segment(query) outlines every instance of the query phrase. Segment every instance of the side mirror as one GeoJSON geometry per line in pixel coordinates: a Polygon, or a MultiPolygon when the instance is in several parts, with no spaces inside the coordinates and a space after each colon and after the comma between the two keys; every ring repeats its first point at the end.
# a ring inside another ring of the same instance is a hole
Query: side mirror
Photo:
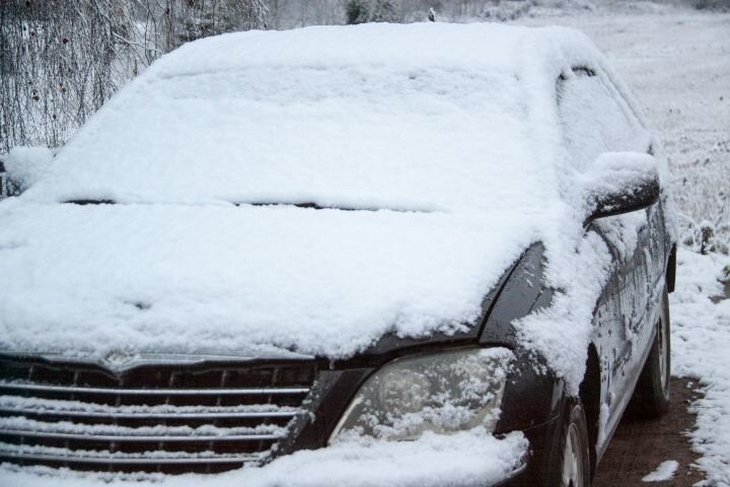
{"type": "Polygon", "coordinates": [[[654,157],[648,154],[631,152],[608,152],[600,155],[595,161],[592,167],[582,178],[585,213],[584,226],[596,219],[636,211],[651,206],[659,200],[660,190],[658,166],[654,157]]]}

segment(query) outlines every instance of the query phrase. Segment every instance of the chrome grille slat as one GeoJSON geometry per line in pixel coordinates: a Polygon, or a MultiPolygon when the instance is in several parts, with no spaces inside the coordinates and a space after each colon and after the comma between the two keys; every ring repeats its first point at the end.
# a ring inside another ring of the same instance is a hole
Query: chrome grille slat
{"type": "Polygon", "coordinates": [[[184,442],[233,441],[259,441],[278,440],[284,437],[284,435],[271,434],[243,434],[221,435],[144,435],[140,434],[116,435],[99,434],[99,435],[45,431],[41,432],[36,431],[24,430],[2,429],[0,432],[0,436],[12,436],[28,438],[44,438],[67,439],[86,441],[129,442],[184,442]]]}
{"type": "Polygon", "coordinates": [[[174,412],[164,413],[146,413],[142,412],[134,413],[111,413],[64,410],[21,408],[16,409],[12,408],[0,407],[0,414],[4,413],[8,413],[28,415],[47,415],[86,418],[153,419],[182,419],[205,418],[214,419],[218,418],[245,419],[268,418],[292,418],[303,413],[299,411],[282,412],[278,411],[264,412],[212,412],[190,413],[178,413],[174,412]]]}
{"type": "Polygon", "coordinates": [[[10,452],[6,453],[0,452],[0,456],[11,459],[22,460],[32,460],[54,462],[64,462],[99,464],[107,465],[112,464],[136,465],[173,464],[183,465],[186,464],[228,464],[255,463],[260,461],[261,457],[256,455],[234,456],[187,457],[153,457],[149,458],[141,457],[116,457],[112,456],[102,457],[92,457],[80,455],[51,455],[32,453],[20,453],[10,452]]]}
{"type": "Polygon", "coordinates": [[[0,389],[6,389],[32,391],[59,392],[75,394],[133,395],[170,396],[183,396],[208,395],[212,396],[227,395],[286,395],[305,394],[309,392],[309,388],[253,388],[231,389],[217,389],[213,388],[203,389],[134,389],[112,388],[97,388],[87,387],[43,385],[0,381],[0,389]]]}
{"type": "Polygon", "coordinates": [[[140,454],[100,452],[80,451],[62,448],[14,446],[10,444],[0,443],[0,455],[10,458],[21,459],[43,459],[51,461],[64,462],[102,463],[144,464],[157,463],[161,462],[174,464],[187,463],[247,463],[260,461],[265,454],[260,453],[242,454],[215,454],[211,452],[205,452],[201,454],[192,454],[185,452],[178,452],[162,455],[158,453],[151,455],[147,452],[140,454]]]}
{"type": "Polygon", "coordinates": [[[0,462],[7,462],[110,472],[215,472],[267,461],[298,419],[308,413],[302,406],[314,383],[317,365],[312,359],[245,362],[203,362],[176,364],[147,364],[117,372],[113,372],[89,363],[54,362],[30,357],[9,358],[0,354],[0,462]]]}

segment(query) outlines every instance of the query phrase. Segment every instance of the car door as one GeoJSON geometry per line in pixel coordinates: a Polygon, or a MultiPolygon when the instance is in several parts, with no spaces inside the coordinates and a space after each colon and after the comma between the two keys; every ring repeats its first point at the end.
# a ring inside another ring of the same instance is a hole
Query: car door
{"type": "MultiPolygon", "coordinates": [[[[612,269],[603,294],[596,305],[594,321],[594,339],[601,365],[601,430],[609,432],[613,430],[629,400],[652,336],[652,327],[647,325],[656,298],[656,262],[660,258],[654,244],[653,228],[658,217],[659,208],[655,205],[647,209],[593,221],[584,231],[601,235],[612,255],[612,269]]],[[[597,69],[579,67],[563,75],[557,82],[557,99],[566,153],[577,175],[587,170],[601,153],[622,151],[649,152],[651,147],[651,137],[605,73],[597,69]]]]}

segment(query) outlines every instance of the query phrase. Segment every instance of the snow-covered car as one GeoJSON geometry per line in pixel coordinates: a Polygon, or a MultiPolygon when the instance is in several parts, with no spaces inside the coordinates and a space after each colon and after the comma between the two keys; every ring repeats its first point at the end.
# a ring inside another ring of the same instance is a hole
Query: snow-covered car
{"type": "Polygon", "coordinates": [[[24,191],[0,202],[0,462],[0,476],[36,486],[85,469],[84,483],[125,472],[149,472],[154,481],[219,485],[586,485],[627,406],[644,415],[662,415],[668,408],[669,346],[667,293],[675,286],[672,203],[665,191],[666,165],[631,96],[590,41],[575,30],[490,25],[417,24],[328,27],[224,35],[193,42],[160,59],[103,107],[53,158],[41,150],[17,149],[5,161],[9,175],[24,191]],[[224,472],[214,476],[160,477],[153,473],[224,472]]]}

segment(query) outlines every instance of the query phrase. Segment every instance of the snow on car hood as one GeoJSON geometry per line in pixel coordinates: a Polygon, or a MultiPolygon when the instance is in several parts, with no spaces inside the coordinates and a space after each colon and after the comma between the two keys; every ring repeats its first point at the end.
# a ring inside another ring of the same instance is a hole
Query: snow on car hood
{"type": "Polygon", "coordinates": [[[343,358],[362,350],[389,331],[414,338],[437,330],[453,332],[472,323],[480,315],[483,296],[532,239],[530,218],[516,214],[497,215],[318,210],[293,207],[33,204],[7,202],[3,204],[0,243],[0,350],[78,353],[104,355],[112,351],[190,353],[239,353],[257,346],[286,348],[301,353],[343,358]]]}

